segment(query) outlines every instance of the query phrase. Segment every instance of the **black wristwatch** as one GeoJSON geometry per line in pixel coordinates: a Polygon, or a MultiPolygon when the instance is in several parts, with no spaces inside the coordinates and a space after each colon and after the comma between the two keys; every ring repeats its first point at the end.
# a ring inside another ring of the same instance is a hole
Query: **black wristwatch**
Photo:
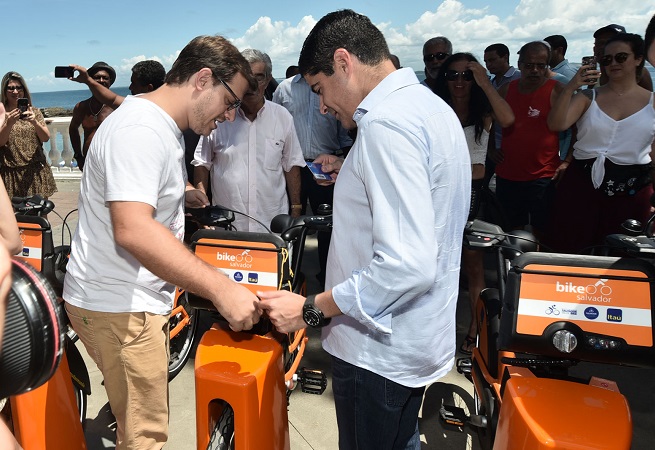
{"type": "Polygon", "coordinates": [[[308,295],[303,306],[303,319],[307,325],[315,328],[319,328],[324,326],[330,323],[331,319],[329,318],[325,319],[323,312],[319,308],[315,306],[315,295],[308,295]]]}

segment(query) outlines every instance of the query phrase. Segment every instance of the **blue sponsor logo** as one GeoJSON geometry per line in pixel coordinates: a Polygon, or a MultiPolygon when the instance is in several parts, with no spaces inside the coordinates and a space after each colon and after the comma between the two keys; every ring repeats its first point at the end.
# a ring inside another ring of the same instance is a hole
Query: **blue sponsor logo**
{"type": "Polygon", "coordinates": [[[27,257],[29,257],[29,248],[24,247],[22,251],[22,256],[27,257]]]}
{"type": "Polygon", "coordinates": [[[258,273],[248,273],[248,282],[251,283],[257,284],[258,282],[258,273]]]}
{"type": "Polygon", "coordinates": [[[234,275],[234,280],[237,282],[241,282],[243,279],[243,274],[240,272],[235,272],[234,275]]]}
{"type": "Polygon", "coordinates": [[[599,310],[594,307],[589,307],[584,310],[584,314],[586,318],[590,320],[594,320],[598,318],[599,316],[599,310]]]}
{"type": "Polygon", "coordinates": [[[620,309],[608,308],[607,311],[607,321],[610,322],[622,322],[622,310],[620,309]]]}

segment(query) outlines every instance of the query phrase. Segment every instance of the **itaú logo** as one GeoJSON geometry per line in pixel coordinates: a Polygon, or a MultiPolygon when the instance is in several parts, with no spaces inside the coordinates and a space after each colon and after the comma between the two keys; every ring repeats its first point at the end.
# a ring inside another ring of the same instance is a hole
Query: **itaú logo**
{"type": "Polygon", "coordinates": [[[600,279],[595,283],[584,286],[582,285],[576,285],[571,282],[567,282],[561,283],[557,280],[555,288],[557,292],[578,294],[577,299],[582,301],[582,300],[607,303],[611,302],[611,298],[609,297],[612,293],[612,287],[606,284],[607,279],[600,279]]]}

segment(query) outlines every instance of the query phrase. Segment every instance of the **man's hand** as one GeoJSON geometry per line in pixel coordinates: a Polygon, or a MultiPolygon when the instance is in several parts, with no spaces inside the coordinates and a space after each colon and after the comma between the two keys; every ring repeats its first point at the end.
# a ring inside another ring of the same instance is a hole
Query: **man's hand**
{"type": "Polygon", "coordinates": [[[70,80],[85,84],[89,84],[88,83],[90,79],[86,68],[82,66],[71,64],[72,65],[68,65],[78,72],[78,75],[75,77],[69,78],[70,80]]]}
{"type": "Polygon", "coordinates": [[[342,158],[332,154],[319,154],[314,160],[315,163],[322,165],[323,172],[330,173],[332,181],[320,180],[316,180],[319,185],[326,186],[332,184],[336,181],[337,177],[344,160],[342,158]]]}
{"type": "Polygon", "coordinates": [[[261,314],[258,298],[250,290],[243,286],[233,282],[231,282],[228,289],[217,293],[211,300],[214,305],[221,314],[229,323],[230,328],[236,332],[250,329],[259,321],[261,314]]]}
{"type": "Polygon", "coordinates": [[[185,206],[191,208],[201,208],[209,206],[210,202],[209,202],[208,198],[204,192],[198,189],[192,188],[187,187],[185,194],[185,206]]]}
{"type": "Polygon", "coordinates": [[[257,293],[261,300],[259,305],[262,310],[267,312],[269,318],[278,331],[285,333],[291,332],[307,327],[302,317],[302,309],[306,298],[288,291],[268,291],[257,293]]]}
{"type": "Polygon", "coordinates": [[[562,162],[558,167],[555,172],[555,173],[552,178],[552,181],[557,182],[559,182],[564,175],[565,171],[568,167],[570,162],[566,161],[562,161],[562,162]]]}

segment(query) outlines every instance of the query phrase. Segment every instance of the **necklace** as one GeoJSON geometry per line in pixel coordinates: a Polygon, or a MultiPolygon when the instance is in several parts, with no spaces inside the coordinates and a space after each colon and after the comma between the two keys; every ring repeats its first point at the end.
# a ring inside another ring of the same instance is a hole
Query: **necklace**
{"type": "Polygon", "coordinates": [[[101,108],[96,112],[98,113],[94,113],[91,107],[91,105],[92,99],[89,99],[88,106],[89,106],[89,110],[94,119],[94,122],[98,122],[98,115],[101,113],[105,106],[104,103],[101,103],[101,108]]]}
{"type": "Polygon", "coordinates": [[[623,92],[619,92],[613,88],[610,84],[607,84],[607,87],[620,97],[622,96],[631,90],[631,88],[629,88],[625,91],[623,92]]]}

